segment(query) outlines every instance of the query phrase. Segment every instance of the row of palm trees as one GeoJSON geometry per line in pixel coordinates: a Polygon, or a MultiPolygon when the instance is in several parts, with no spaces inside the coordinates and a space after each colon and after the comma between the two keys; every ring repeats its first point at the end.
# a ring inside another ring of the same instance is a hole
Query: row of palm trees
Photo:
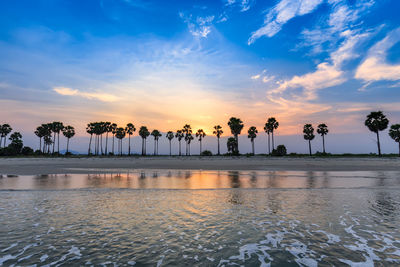
{"type": "MultiPolygon", "coordinates": [[[[90,137],[88,150],[88,154],[101,155],[115,154],[115,137],[117,140],[117,150],[119,155],[122,155],[123,147],[123,139],[128,135],[128,155],[131,155],[131,136],[135,133],[136,129],[133,123],[129,123],[124,127],[119,127],[116,123],[106,122],[93,122],[86,125],[86,130],[90,137]],[[109,136],[112,136],[112,149],[109,153],[109,136]]],[[[39,125],[34,132],[40,139],[39,147],[42,153],[60,153],[60,132],[67,138],[67,154],[69,151],[69,144],[70,140],[75,134],[75,129],[71,126],[66,126],[61,122],[53,122],[39,125]]],[[[182,141],[185,141],[185,155],[190,155],[191,142],[197,137],[200,147],[200,155],[203,151],[202,142],[206,136],[204,129],[198,129],[194,134],[190,125],[186,124],[175,132],[169,131],[165,135],[169,142],[170,156],[172,149],[172,141],[175,137],[179,144],[179,155],[182,155],[182,141]]],[[[380,139],[379,132],[384,130],[389,126],[389,121],[381,111],[373,111],[366,117],[365,124],[369,130],[376,133],[377,138],[378,154],[381,155],[380,139]]],[[[235,117],[231,117],[227,124],[233,137],[228,138],[227,143],[227,150],[233,154],[239,154],[238,137],[241,133],[244,127],[243,121],[235,117]]],[[[154,139],[154,155],[158,155],[158,143],[159,139],[162,135],[160,131],[156,129],[150,132],[146,126],[140,126],[138,133],[142,140],[142,155],[146,155],[147,138],[151,135],[154,139]]],[[[266,122],[264,128],[268,138],[268,154],[271,154],[271,142],[273,151],[275,150],[274,137],[274,132],[279,126],[279,122],[273,117],[269,117],[266,122]]],[[[308,142],[309,152],[312,156],[311,142],[315,137],[313,125],[308,123],[304,125],[303,129],[304,139],[308,142]]],[[[7,136],[11,133],[12,129],[7,123],[0,126],[0,148],[5,146],[7,136]]],[[[393,140],[399,144],[399,156],[400,154],[400,124],[395,124],[390,126],[389,135],[393,140]]],[[[316,132],[322,136],[323,153],[326,153],[325,146],[325,137],[329,132],[327,124],[322,123],[317,126],[316,132]]],[[[248,128],[247,135],[250,140],[253,154],[255,153],[254,142],[258,132],[256,126],[252,126],[248,128]]],[[[213,129],[213,133],[217,138],[218,155],[220,155],[220,138],[224,132],[221,125],[215,125],[213,129]]]]}
{"type": "Polygon", "coordinates": [[[37,137],[39,137],[40,142],[39,146],[39,150],[43,153],[50,153],[52,148],[52,153],[55,153],[56,137],[57,137],[57,152],[59,155],[60,149],[60,132],[67,138],[67,148],[66,153],[70,152],[69,151],[69,143],[71,138],[75,135],[75,131],[74,127],[69,125],[65,126],[62,122],[52,122],[39,125],[34,132],[37,137]],[[43,147],[42,144],[42,138],[43,140],[43,147]]]}

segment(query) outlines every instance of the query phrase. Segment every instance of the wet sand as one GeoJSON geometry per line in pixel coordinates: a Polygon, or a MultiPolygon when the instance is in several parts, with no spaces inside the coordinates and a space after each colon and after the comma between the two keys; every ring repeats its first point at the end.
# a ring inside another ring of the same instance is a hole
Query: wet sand
{"type": "Polygon", "coordinates": [[[237,157],[233,158],[225,157],[204,157],[192,156],[190,157],[139,157],[101,158],[0,158],[0,174],[30,175],[49,174],[82,173],[108,173],[117,171],[124,172],[134,169],[176,169],[199,170],[242,170],[291,171],[400,171],[400,158],[289,158],[281,158],[253,157],[249,158],[245,157],[237,157]]]}

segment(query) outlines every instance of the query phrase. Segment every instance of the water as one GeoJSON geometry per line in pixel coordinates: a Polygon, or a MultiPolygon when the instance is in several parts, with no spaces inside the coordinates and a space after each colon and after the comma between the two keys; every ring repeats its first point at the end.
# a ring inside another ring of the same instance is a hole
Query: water
{"type": "Polygon", "coordinates": [[[358,266],[395,266],[400,264],[400,172],[305,172],[165,171],[149,170],[143,171],[133,171],[129,174],[24,176],[0,178],[0,265],[45,265],[146,266],[174,265],[183,266],[277,265],[282,266],[358,266]]]}

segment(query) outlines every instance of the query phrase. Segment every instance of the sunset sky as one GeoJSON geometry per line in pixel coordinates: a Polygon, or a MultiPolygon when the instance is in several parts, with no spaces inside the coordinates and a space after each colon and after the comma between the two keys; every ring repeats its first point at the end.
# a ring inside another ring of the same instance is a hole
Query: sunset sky
{"type": "MultiPolygon", "coordinates": [[[[382,110],[392,123],[400,123],[400,0],[359,0],[349,1],[327,0],[278,0],[274,1],[238,0],[193,1],[97,0],[80,1],[42,0],[7,0],[0,3],[0,123],[8,123],[23,134],[29,145],[34,146],[38,140],[32,132],[41,122],[60,121],[75,126],[79,134],[70,146],[77,151],[85,151],[87,142],[86,123],[92,121],[112,121],[124,126],[130,121],[138,128],[143,125],[163,131],[176,130],[188,122],[195,129],[202,128],[211,136],[213,125],[220,124],[229,135],[226,123],[232,115],[244,120],[246,133],[249,126],[257,126],[260,132],[267,118],[273,115],[281,123],[277,133],[290,152],[308,152],[302,136],[303,123],[327,123],[330,129],[330,149],[334,152],[375,152],[374,137],[363,124],[367,113],[373,110],[382,110]]],[[[398,151],[396,146],[384,131],[383,144],[385,153],[398,151]]],[[[214,140],[209,138],[206,148],[215,149],[214,140]]],[[[265,148],[265,135],[257,140],[265,148]]],[[[316,150],[321,141],[315,138],[316,150]]],[[[246,143],[244,150],[250,150],[250,144],[246,143]]]]}

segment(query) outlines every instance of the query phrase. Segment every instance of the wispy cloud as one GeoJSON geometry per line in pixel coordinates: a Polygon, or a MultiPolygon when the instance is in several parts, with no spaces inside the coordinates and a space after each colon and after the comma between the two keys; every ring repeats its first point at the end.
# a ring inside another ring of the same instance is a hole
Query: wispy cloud
{"type": "Polygon", "coordinates": [[[369,49],[367,58],[360,64],[357,69],[355,74],[355,78],[362,80],[366,83],[367,87],[371,82],[383,80],[394,81],[400,80],[400,64],[390,64],[386,62],[387,53],[389,49],[399,42],[400,42],[400,27],[391,32],[382,40],[377,43],[369,49]]]}
{"type": "Polygon", "coordinates": [[[263,36],[271,37],[278,33],[281,29],[288,21],[297,16],[301,16],[310,13],[318,7],[324,0],[281,0],[279,3],[269,10],[265,17],[263,26],[251,34],[247,44],[252,44],[258,39],[263,36]]]}
{"type": "Polygon", "coordinates": [[[59,94],[65,96],[76,96],[85,98],[98,100],[104,102],[114,102],[119,100],[119,98],[111,94],[95,92],[83,92],[76,89],[73,89],[65,87],[56,87],[52,90],[59,94]]]}
{"type": "Polygon", "coordinates": [[[199,16],[196,17],[191,14],[190,15],[186,15],[182,12],[180,12],[179,15],[187,25],[191,34],[196,37],[205,38],[210,34],[213,21],[214,21],[214,16],[212,15],[203,17],[199,16]]]}

